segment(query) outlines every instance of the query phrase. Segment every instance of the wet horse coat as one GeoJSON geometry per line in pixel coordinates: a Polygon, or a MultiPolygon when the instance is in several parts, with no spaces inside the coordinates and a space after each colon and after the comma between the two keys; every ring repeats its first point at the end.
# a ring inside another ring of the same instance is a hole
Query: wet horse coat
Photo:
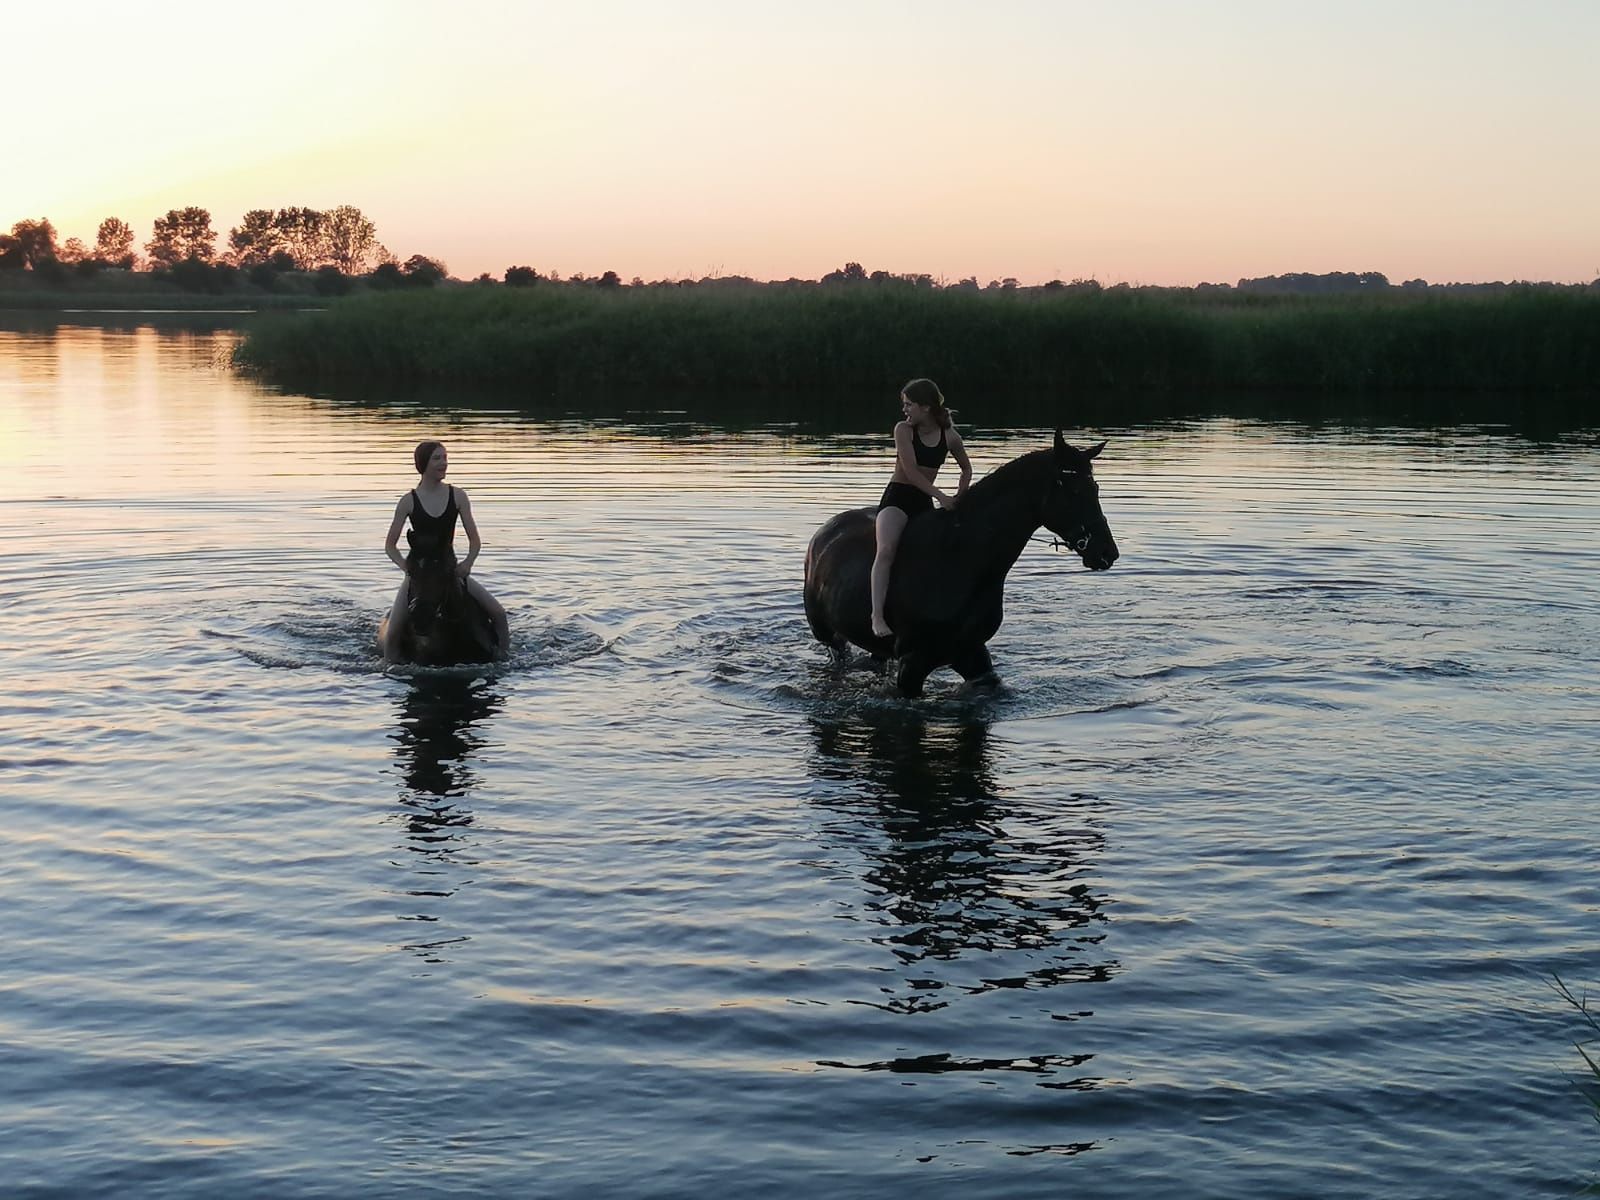
{"type": "Polygon", "coordinates": [[[879,657],[899,659],[897,682],[902,695],[918,695],[929,672],[948,664],[973,683],[995,680],[987,642],[1002,625],[1004,577],[1041,525],[1077,552],[1091,570],[1107,570],[1119,554],[1100,506],[1091,463],[1105,443],[1082,450],[1068,445],[1057,430],[1053,448],[1020,456],[972,487],[956,510],[922,513],[907,524],[897,551],[884,613],[895,636],[881,639],[870,632],[870,569],[876,550],[875,507],[840,512],[818,529],[807,548],[803,604],[813,635],[839,652],[851,643],[879,657]]]}
{"type": "MultiPolygon", "coordinates": [[[[438,551],[412,533],[408,533],[412,548],[407,557],[407,575],[410,590],[407,617],[396,652],[397,660],[428,666],[446,666],[492,662],[498,657],[498,642],[492,618],[467,590],[465,582],[457,576],[455,555],[447,548],[438,551]]],[[[386,613],[378,628],[378,646],[384,647],[389,617],[386,613]]]]}

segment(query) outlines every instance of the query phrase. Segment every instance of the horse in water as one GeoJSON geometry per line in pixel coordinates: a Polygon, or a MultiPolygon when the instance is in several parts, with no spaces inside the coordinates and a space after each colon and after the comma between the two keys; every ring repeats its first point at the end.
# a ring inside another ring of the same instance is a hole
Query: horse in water
{"type": "MultiPolygon", "coordinates": [[[[395,656],[400,661],[429,666],[446,666],[489,662],[503,657],[505,648],[499,646],[491,616],[469,595],[464,581],[456,573],[456,559],[450,548],[437,549],[419,542],[413,531],[407,534],[412,546],[406,560],[406,571],[410,586],[406,621],[395,656]]],[[[389,614],[381,619],[377,635],[380,650],[386,643],[389,614]]]]}
{"type": "Polygon", "coordinates": [[[986,643],[1002,624],[1004,579],[1033,534],[1042,526],[1077,553],[1089,570],[1106,570],[1118,559],[1118,550],[1100,505],[1091,463],[1106,443],[1080,450],[1067,444],[1057,429],[1053,448],[1028,453],[1006,464],[969,489],[957,508],[920,513],[907,524],[895,557],[885,613],[894,637],[878,638],[871,631],[870,572],[876,549],[875,507],[848,510],[827,521],[810,540],[805,561],[804,608],[813,636],[839,653],[850,642],[880,659],[898,658],[897,685],[903,696],[918,696],[930,671],[949,664],[971,683],[997,683],[986,643]]]}

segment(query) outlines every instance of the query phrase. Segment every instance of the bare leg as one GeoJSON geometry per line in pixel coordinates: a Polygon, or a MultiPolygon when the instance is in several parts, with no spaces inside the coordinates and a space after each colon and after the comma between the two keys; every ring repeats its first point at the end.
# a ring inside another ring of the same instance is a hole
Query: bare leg
{"type": "Polygon", "coordinates": [[[908,520],[906,513],[896,507],[884,507],[879,510],[876,520],[876,552],[871,571],[871,628],[874,635],[880,637],[892,637],[892,631],[884,619],[884,609],[894,559],[899,539],[908,520]]]}
{"type": "Polygon", "coordinates": [[[386,623],[383,628],[380,651],[387,662],[399,661],[399,651],[406,621],[409,587],[409,579],[402,579],[386,623]]]}
{"type": "Polygon", "coordinates": [[[502,605],[474,578],[470,576],[465,581],[468,594],[485,609],[494,624],[498,658],[507,657],[509,646],[509,629],[507,615],[502,605]]]}

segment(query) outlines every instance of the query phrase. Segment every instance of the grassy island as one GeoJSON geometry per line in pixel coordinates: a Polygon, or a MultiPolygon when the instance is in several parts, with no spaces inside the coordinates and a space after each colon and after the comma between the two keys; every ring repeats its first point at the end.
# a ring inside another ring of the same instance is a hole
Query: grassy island
{"type": "Polygon", "coordinates": [[[427,382],[505,387],[528,395],[673,391],[826,393],[894,389],[909,376],[930,374],[953,396],[1037,392],[1092,394],[1314,393],[1563,396],[1562,405],[1591,411],[1600,388],[1600,290],[1513,285],[1491,294],[1411,296],[1398,289],[1372,297],[1232,296],[1220,299],[1185,289],[958,289],[893,284],[723,285],[619,287],[544,283],[524,288],[470,286],[350,297],[323,311],[262,317],[236,351],[238,364],[283,384],[321,388],[427,382]]]}

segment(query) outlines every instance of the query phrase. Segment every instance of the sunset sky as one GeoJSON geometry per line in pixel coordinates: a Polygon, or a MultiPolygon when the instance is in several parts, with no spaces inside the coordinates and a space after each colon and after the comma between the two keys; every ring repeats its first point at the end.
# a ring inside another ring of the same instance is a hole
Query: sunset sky
{"type": "Polygon", "coordinates": [[[0,85],[6,115],[0,227],[39,216],[89,243],[106,215],[129,220],[143,245],[155,216],[189,204],[208,208],[221,238],[248,208],[359,206],[398,257],[425,252],[463,278],[512,266],[651,279],[712,274],[815,278],[851,259],[871,269],[1042,282],[1051,278],[1183,284],[1290,271],[1381,270],[1393,280],[1590,279],[1600,272],[1600,105],[1594,96],[1600,5],[1592,0],[1204,0],[818,1],[801,6],[734,0],[534,2],[100,3],[60,0],[35,10],[26,39],[13,39],[0,85]]]}

